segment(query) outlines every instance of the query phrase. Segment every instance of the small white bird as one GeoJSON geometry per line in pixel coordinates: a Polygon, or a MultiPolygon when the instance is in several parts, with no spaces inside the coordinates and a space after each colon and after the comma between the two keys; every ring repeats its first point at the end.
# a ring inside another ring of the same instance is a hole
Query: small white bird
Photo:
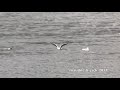
{"type": "Polygon", "coordinates": [[[0,48],[0,50],[11,50],[13,48],[0,48]]]}
{"type": "Polygon", "coordinates": [[[89,50],[88,46],[87,48],[84,48],[81,50],[85,51],[89,51],[89,50]]]}

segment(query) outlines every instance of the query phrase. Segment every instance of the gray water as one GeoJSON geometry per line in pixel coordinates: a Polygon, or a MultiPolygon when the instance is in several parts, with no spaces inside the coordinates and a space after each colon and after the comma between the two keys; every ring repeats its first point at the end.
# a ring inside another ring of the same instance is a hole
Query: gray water
{"type": "Polygon", "coordinates": [[[120,16],[119,18],[120,13],[116,12],[1,12],[0,15],[0,78],[120,78],[120,73],[120,45],[120,16]],[[63,50],[58,50],[52,43],[57,43],[55,44],[61,45],[65,43],[69,43],[61,48],[63,50]],[[85,50],[88,46],[89,50],[85,50]],[[10,50],[4,49],[6,48],[10,48],[10,50]]]}

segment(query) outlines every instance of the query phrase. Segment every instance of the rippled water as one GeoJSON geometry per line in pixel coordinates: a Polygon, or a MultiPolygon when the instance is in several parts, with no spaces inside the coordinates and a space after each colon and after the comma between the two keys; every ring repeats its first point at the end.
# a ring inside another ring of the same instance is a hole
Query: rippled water
{"type": "MultiPolygon", "coordinates": [[[[119,27],[120,29],[119,15],[120,13],[114,12],[113,13],[105,12],[97,13],[93,12],[60,12],[62,13],[54,12],[33,12],[29,13],[25,12],[1,12],[0,17],[0,43],[1,41],[0,47],[4,49],[0,49],[0,62],[4,61],[4,62],[8,63],[9,67],[11,67],[7,70],[9,71],[13,74],[10,75],[17,75],[13,72],[11,72],[13,67],[21,61],[25,64],[23,65],[19,64],[24,69],[20,69],[23,74],[22,77],[25,74],[29,75],[27,71],[23,73],[26,68],[28,64],[30,65],[34,64],[35,65],[43,65],[37,68],[41,69],[39,70],[34,67],[29,68],[31,73],[31,77],[42,77],[46,74],[46,77],[81,77],[79,76],[84,77],[82,76],[88,77],[93,74],[99,77],[108,77],[113,75],[113,77],[120,77],[118,74],[119,72],[120,47],[120,32],[119,27]],[[86,73],[82,72],[78,74],[79,73],[73,72],[69,72],[70,69],[78,69],[82,68],[82,67],[91,69],[92,68],[98,69],[103,68],[107,68],[109,72],[99,73],[86,73]],[[64,50],[57,50],[57,48],[53,45],[50,43],[55,43],[60,45],[64,43],[68,43],[67,45],[63,46],[64,50]],[[82,49],[88,47],[90,50],[87,52],[82,51],[82,49]],[[47,59],[50,62],[46,63],[40,63],[43,61],[47,59]],[[10,48],[8,47],[13,48],[10,50],[6,50],[3,48],[10,48]],[[9,64],[10,61],[14,63],[9,64]],[[59,65],[64,65],[64,67],[63,67],[59,65]],[[42,69],[43,69],[43,71],[39,71],[42,69]],[[32,71],[30,70],[35,69],[32,71]],[[20,60],[23,59],[25,60],[20,60]]],[[[3,66],[5,66],[6,67],[4,63],[3,66]]]]}

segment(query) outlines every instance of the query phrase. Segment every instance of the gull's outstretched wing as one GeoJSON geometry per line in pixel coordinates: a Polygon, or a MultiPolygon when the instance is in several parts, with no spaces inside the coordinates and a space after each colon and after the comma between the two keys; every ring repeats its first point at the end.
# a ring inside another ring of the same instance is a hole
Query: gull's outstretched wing
{"type": "Polygon", "coordinates": [[[61,45],[61,48],[66,45],[69,43],[65,43],[61,45]]]}

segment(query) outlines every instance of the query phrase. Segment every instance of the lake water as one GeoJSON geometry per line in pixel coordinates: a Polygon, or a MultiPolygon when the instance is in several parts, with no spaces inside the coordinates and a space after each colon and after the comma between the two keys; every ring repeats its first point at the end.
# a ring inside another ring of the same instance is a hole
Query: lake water
{"type": "Polygon", "coordinates": [[[120,77],[119,73],[120,71],[119,67],[120,63],[120,28],[120,16],[119,18],[120,13],[116,12],[99,12],[101,13],[93,12],[1,12],[0,15],[0,66],[1,64],[0,71],[1,69],[0,77],[31,77],[35,78],[37,77],[41,78],[45,77],[54,78],[63,78],[72,77],[76,78],[81,77],[87,77],[85,78],[94,77],[120,77]],[[108,69],[104,72],[74,72],[69,70],[78,70],[83,68],[86,69],[93,70],[108,69]],[[51,43],[55,43],[61,45],[64,43],[68,43],[67,45],[63,46],[63,50],[59,50],[51,43]],[[89,48],[89,50],[82,50],[86,48],[89,48]],[[12,48],[9,50],[4,48],[12,48]],[[3,74],[7,71],[8,73],[3,74]]]}

